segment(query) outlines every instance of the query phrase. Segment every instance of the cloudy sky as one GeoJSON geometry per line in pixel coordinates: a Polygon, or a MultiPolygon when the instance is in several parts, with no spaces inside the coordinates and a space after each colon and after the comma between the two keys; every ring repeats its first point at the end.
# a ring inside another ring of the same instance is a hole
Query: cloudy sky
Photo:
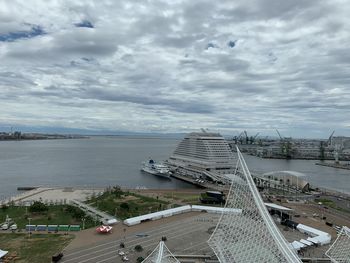
{"type": "Polygon", "coordinates": [[[102,1],[12,1],[0,0],[0,127],[23,127],[79,129],[107,131],[167,132],[187,132],[202,128],[233,135],[243,130],[276,135],[275,128],[279,129],[284,136],[303,137],[327,137],[334,129],[338,135],[350,135],[350,29],[350,2],[335,0],[302,0],[182,1],[178,0],[160,1],[102,1]]]}

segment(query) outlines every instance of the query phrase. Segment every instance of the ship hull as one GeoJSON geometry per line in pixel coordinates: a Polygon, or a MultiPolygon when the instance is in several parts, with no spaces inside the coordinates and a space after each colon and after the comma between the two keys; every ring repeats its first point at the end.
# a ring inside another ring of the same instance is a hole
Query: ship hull
{"type": "Polygon", "coordinates": [[[147,173],[163,178],[170,179],[170,173],[161,173],[157,171],[150,169],[147,167],[143,167],[141,170],[146,173],[147,173]]]}

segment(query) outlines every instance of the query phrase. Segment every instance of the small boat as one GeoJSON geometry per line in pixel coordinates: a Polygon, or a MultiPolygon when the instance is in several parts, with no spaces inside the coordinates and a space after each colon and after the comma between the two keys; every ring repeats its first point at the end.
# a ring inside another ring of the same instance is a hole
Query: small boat
{"type": "Polygon", "coordinates": [[[170,179],[170,175],[171,175],[169,168],[165,165],[161,163],[157,163],[152,159],[151,159],[147,162],[143,162],[143,164],[141,170],[147,173],[153,174],[154,175],[170,179]]]}

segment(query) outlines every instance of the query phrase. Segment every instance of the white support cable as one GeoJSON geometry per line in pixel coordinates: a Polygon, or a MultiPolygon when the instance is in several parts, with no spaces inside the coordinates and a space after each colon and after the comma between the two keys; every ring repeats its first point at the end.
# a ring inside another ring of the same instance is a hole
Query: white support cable
{"type": "Polygon", "coordinates": [[[142,261],[142,263],[180,263],[175,257],[169,250],[163,241],[160,241],[160,242],[158,245],[147,258],[142,261]]]}
{"type": "Polygon", "coordinates": [[[162,263],[163,254],[164,246],[164,242],[162,241],[161,240],[159,244],[158,255],[156,261],[156,263],[162,263]]]}
{"type": "Polygon", "coordinates": [[[222,214],[218,224],[208,242],[221,263],[242,262],[246,263],[253,262],[267,262],[276,263],[282,262],[291,263],[302,262],[279,231],[269,214],[257,189],[242,155],[237,146],[237,152],[238,158],[235,175],[232,181],[230,189],[225,206],[225,208],[229,208],[242,209],[242,213],[237,214],[229,213],[222,214]]]}
{"type": "Polygon", "coordinates": [[[253,195],[256,204],[266,225],[268,228],[270,233],[274,239],[276,243],[289,262],[302,262],[299,258],[290,248],[286,240],[280,232],[270,216],[268,211],[255,185],[249,170],[245,161],[237,146],[237,152],[244,171],[247,176],[248,185],[253,195]]]}
{"type": "Polygon", "coordinates": [[[344,226],[343,227],[339,233],[337,238],[335,241],[326,252],[325,255],[328,256],[333,263],[350,263],[350,230],[348,227],[344,226]]]}

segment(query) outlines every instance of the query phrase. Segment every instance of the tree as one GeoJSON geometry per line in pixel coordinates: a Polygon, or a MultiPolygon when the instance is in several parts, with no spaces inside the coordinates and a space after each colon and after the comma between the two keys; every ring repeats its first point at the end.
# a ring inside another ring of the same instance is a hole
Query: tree
{"type": "Polygon", "coordinates": [[[115,196],[117,198],[121,197],[121,196],[123,193],[123,191],[122,191],[120,186],[118,185],[117,185],[113,187],[113,191],[112,192],[115,196]]]}
{"type": "Polygon", "coordinates": [[[141,256],[137,258],[137,263],[142,263],[140,262],[144,261],[144,258],[141,256]]]}
{"type": "Polygon", "coordinates": [[[41,202],[37,201],[36,201],[29,207],[29,211],[32,212],[36,212],[40,213],[41,212],[45,212],[49,210],[48,206],[41,202]]]}

